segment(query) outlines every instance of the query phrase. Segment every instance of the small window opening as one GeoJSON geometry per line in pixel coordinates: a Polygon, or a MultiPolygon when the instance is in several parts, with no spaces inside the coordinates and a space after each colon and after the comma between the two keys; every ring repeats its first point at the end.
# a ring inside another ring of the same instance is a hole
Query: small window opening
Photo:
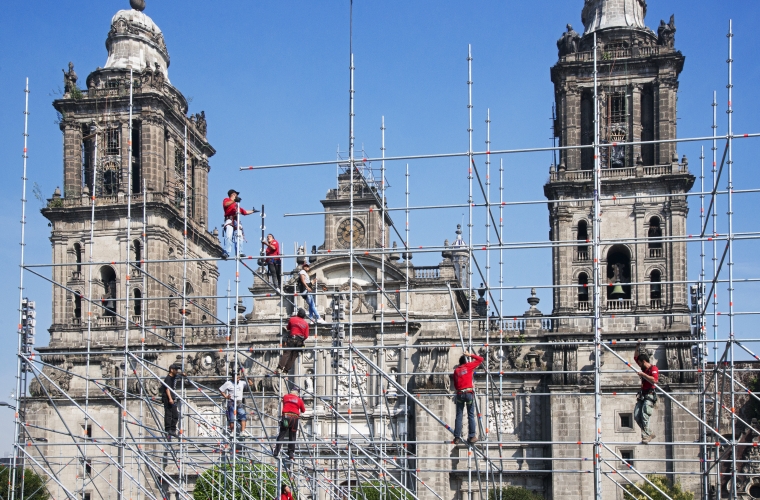
{"type": "Polygon", "coordinates": [[[588,275],[585,273],[580,273],[578,280],[578,300],[580,304],[588,303],[589,299],[588,279],[588,275]]]}
{"type": "Polygon", "coordinates": [[[662,257],[662,243],[661,239],[663,235],[660,218],[658,217],[652,217],[649,222],[648,239],[649,239],[648,243],[649,255],[650,258],[658,258],[662,257]]]}
{"type": "Polygon", "coordinates": [[[110,128],[106,130],[106,139],[105,156],[120,156],[121,152],[120,137],[120,129],[116,128],[110,128]]]}
{"type": "Polygon", "coordinates": [[[589,249],[588,242],[589,238],[588,229],[588,223],[584,220],[578,221],[578,229],[577,238],[580,243],[579,244],[577,249],[579,261],[585,261],[589,260],[589,249]]]}
{"type": "Polygon", "coordinates": [[[633,421],[632,414],[628,413],[622,413],[620,414],[619,415],[620,421],[620,425],[621,429],[627,430],[629,429],[633,429],[633,421]]]}
{"type": "Polygon", "coordinates": [[[74,294],[74,318],[77,319],[81,319],[82,312],[81,307],[81,296],[80,292],[76,291],[74,294]]]}
{"type": "Polygon", "coordinates": [[[139,316],[141,315],[142,311],[142,294],[140,290],[135,288],[134,293],[134,315],[139,316]]]}
{"type": "Polygon", "coordinates": [[[633,450],[625,450],[620,452],[620,454],[623,464],[626,465],[633,467],[634,463],[634,459],[633,461],[634,455],[633,450]]]}
{"type": "Polygon", "coordinates": [[[135,240],[133,244],[135,265],[139,268],[141,268],[142,252],[142,248],[140,240],[135,240]]]}
{"type": "Polygon", "coordinates": [[[80,244],[76,242],[73,246],[74,252],[75,253],[76,271],[77,273],[81,273],[82,269],[82,248],[80,244]]]}

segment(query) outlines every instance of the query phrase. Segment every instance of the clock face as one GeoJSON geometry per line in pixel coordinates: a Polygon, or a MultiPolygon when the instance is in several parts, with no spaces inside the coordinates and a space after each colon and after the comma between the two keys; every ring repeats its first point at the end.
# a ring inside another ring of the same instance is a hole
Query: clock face
{"type": "Polygon", "coordinates": [[[351,230],[353,227],[353,241],[354,247],[360,247],[364,245],[366,237],[366,230],[362,222],[356,219],[344,219],[339,225],[337,231],[337,239],[339,244],[345,248],[350,247],[351,237],[351,230]]]}

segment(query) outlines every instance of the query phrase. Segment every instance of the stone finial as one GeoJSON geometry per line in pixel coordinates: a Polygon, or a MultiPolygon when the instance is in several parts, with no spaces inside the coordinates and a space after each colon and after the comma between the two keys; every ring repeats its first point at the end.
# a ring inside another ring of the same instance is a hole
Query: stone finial
{"type": "Polygon", "coordinates": [[[540,302],[540,298],[537,297],[535,288],[531,288],[531,295],[527,300],[531,308],[531,309],[535,309],[539,302],[540,302]]]}
{"type": "Polygon", "coordinates": [[[55,191],[54,189],[53,198],[56,199],[57,199],[61,197],[61,192],[60,187],[56,187],[55,191]]]}
{"type": "Polygon", "coordinates": [[[130,5],[132,9],[136,10],[141,12],[145,10],[146,7],[145,0],[130,0],[130,5]]]}

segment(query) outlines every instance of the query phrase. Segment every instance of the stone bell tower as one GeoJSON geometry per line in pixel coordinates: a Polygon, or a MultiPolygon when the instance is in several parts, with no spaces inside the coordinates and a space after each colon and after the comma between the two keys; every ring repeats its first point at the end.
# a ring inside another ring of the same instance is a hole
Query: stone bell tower
{"type": "MultiPolygon", "coordinates": [[[[686,280],[686,244],[667,238],[686,235],[687,197],[671,195],[688,192],[695,181],[685,156],[679,161],[675,142],[620,146],[616,143],[667,140],[676,138],[676,107],[678,80],[685,58],[675,47],[675,21],[661,22],[656,34],[644,24],[647,6],[645,0],[586,0],[582,13],[585,31],[581,36],[570,25],[558,41],[559,59],[550,72],[555,88],[557,115],[554,130],[561,146],[585,146],[593,144],[595,119],[599,121],[602,189],[601,253],[602,311],[626,313],[688,313],[688,296],[685,284],[659,284],[686,280]],[[596,103],[594,99],[594,35],[597,39],[598,82],[596,103]]],[[[594,148],[562,150],[559,165],[551,167],[549,182],[543,188],[550,201],[550,239],[556,242],[578,242],[572,246],[556,246],[553,250],[553,283],[572,286],[554,290],[554,315],[588,315],[592,308],[592,205],[590,201],[562,201],[593,198],[594,148]]],[[[619,324],[623,330],[688,329],[688,317],[680,316],[629,318],[619,324]]],[[[586,323],[561,320],[569,324],[591,326],[586,323]]]]}
{"type": "MultiPolygon", "coordinates": [[[[188,102],[168,80],[169,55],[161,30],[144,12],[144,1],[132,0],[132,9],[119,11],[112,19],[106,43],[108,57],[104,67],[96,70],[86,78],[86,88],[81,88],[72,63],[65,75],[65,94],[52,104],[60,114],[64,143],[64,189],[56,192],[42,213],[52,224],[53,263],[62,266],[53,268],[53,279],[67,288],[54,287],[51,335],[51,347],[82,343],[81,331],[87,328],[88,291],[92,286],[92,327],[104,338],[111,338],[107,332],[124,329],[123,317],[157,326],[180,323],[183,269],[180,260],[183,253],[184,208],[188,208],[188,257],[200,259],[218,256],[221,251],[217,239],[207,230],[209,158],[216,152],[207,139],[205,114],[187,116],[188,102]],[[131,195],[131,239],[127,241],[127,195],[131,195]],[[129,311],[123,297],[126,280],[131,280],[129,311]],[[91,210],[94,203],[94,241],[90,241],[91,210]],[[88,268],[91,243],[93,262],[110,263],[88,268]],[[132,123],[130,128],[130,85],[133,93],[132,123]],[[146,301],[155,297],[178,297],[170,300],[146,301]],[[148,264],[140,262],[145,259],[166,261],[148,264]],[[135,265],[128,268],[122,263],[128,259],[135,265]],[[187,174],[187,197],[185,193],[185,170],[187,174]]],[[[188,295],[215,296],[218,272],[214,261],[196,261],[188,265],[188,281],[183,290],[188,295]]],[[[211,323],[216,310],[216,302],[202,299],[188,310],[189,324],[211,323]]]]}

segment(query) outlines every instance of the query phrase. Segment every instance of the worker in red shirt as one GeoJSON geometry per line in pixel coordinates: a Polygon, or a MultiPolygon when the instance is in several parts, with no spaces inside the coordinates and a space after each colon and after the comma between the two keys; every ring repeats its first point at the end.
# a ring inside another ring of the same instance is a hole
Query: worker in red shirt
{"type": "Polygon", "coordinates": [[[228,197],[223,200],[224,219],[223,232],[225,243],[225,249],[222,257],[226,260],[233,252],[233,247],[235,256],[246,257],[242,252],[242,246],[244,239],[242,223],[240,226],[239,237],[238,234],[238,211],[240,215],[247,215],[258,212],[255,208],[250,211],[238,206],[241,201],[238,191],[231,189],[228,192],[228,197]]]}
{"type": "Polygon", "coordinates": [[[459,358],[459,363],[455,368],[452,377],[456,393],[455,399],[456,405],[456,412],[455,435],[454,444],[460,444],[461,442],[463,412],[466,405],[468,413],[468,443],[474,443],[478,440],[476,436],[477,431],[475,417],[473,378],[475,370],[485,359],[473,353],[465,353],[459,358]],[[474,360],[467,363],[467,358],[471,358],[474,360]]]}
{"type": "Polygon", "coordinates": [[[287,338],[283,345],[292,349],[284,350],[274,374],[287,374],[292,369],[305,343],[309,336],[309,326],[307,321],[305,320],[306,312],[303,308],[299,308],[296,315],[290,318],[286,327],[289,333],[287,338]]]}
{"type": "Polygon", "coordinates": [[[281,487],[281,500],[293,500],[293,496],[290,487],[284,484],[281,487]]]}
{"type": "Polygon", "coordinates": [[[659,371],[657,366],[651,363],[649,355],[645,352],[640,351],[640,342],[636,349],[637,353],[634,357],[634,360],[642,370],[636,373],[641,379],[641,389],[637,396],[637,401],[634,411],[634,419],[640,428],[642,433],[642,443],[647,444],[656,436],[651,431],[649,423],[657,401],[657,397],[655,386],[659,379],[659,371]]]}
{"type": "Polygon", "coordinates": [[[282,405],[282,414],[280,422],[280,430],[273,455],[275,458],[278,457],[282,444],[286,438],[289,442],[288,447],[288,456],[291,461],[294,459],[295,447],[295,443],[297,435],[299,418],[300,414],[306,411],[303,400],[299,396],[299,390],[295,387],[290,393],[283,396],[282,405]]]}
{"type": "Polygon", "coordinates": [[[278,291],[281,289],[281,284],[282,268],[280,256],[280,248],[278,242],[271,233],[266,236],[265,247],[266,261],[268,269],[268,273],[272,282],[276,287],[278,291]]]}

